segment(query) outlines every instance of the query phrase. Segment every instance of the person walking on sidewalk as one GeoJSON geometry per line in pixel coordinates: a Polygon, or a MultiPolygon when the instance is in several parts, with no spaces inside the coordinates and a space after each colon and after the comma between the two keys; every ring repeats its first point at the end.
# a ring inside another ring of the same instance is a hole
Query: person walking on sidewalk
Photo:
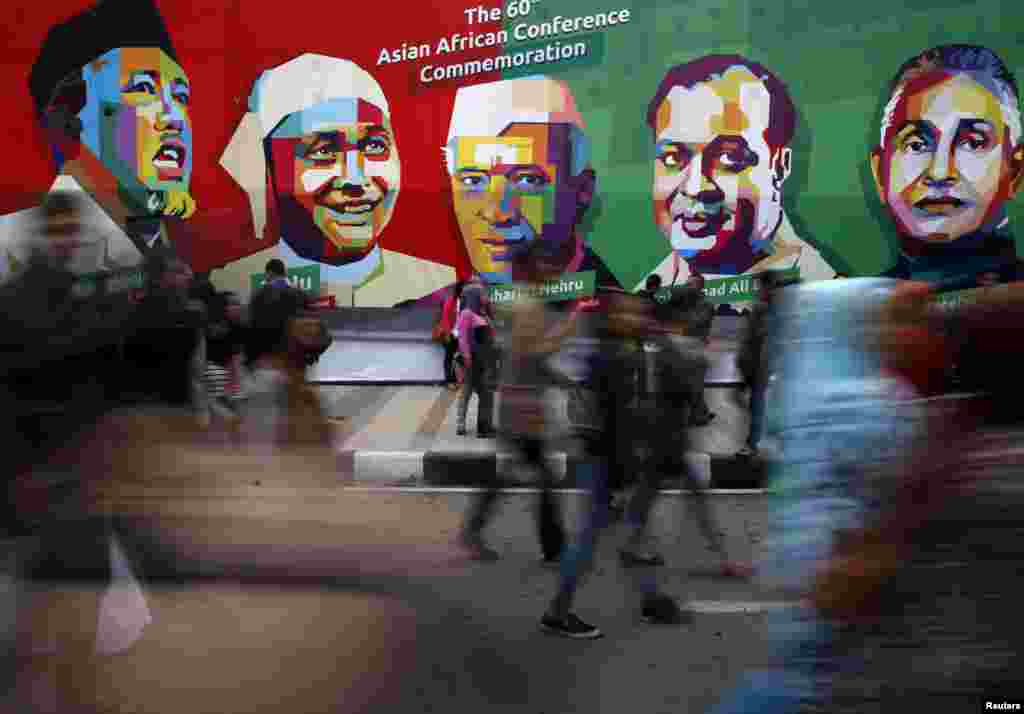
{"type": "Polygon", "coordinates": [[[588,353],[586,387],[587,407],[580,411],[590,417],[577,431],[583,446],[584,462],[579,479],[580,485],[589,493],[589,505],[585,510],[580,530],[575,541],[566,547],[561,558],[558,590],[541,619],[540,626],[543,631],[572,639],[594,639],[603,636],[600,629],[584,621],[572,611],[581,577],[590,568],[600,532],[609,524],[609,474],[616,457],[616,444],[613,437],[623,400],[630,393],[631,387],[623,377],[636,367],[640,355],[628,344],[645,335],[652,303],[645,297],[613,292],[604,294],[605,311],[595,329],[597,345],[588,353]]]}
{"type": "MultiPolygon", "coordinates": [[[[663,478],[680,474],[692,496],[687,501],[708,543],[720,559],[722,575],[747,578],[751,573],[750,566],[730,560],[703,486],[684,457],[689,443],[690,417],[696,394],[703,391],[707,362],[702,339],[688,335],[691,328],[692,308],[690,296],[680,292],[664,292],[654,306],[652,327],[648,339],[657,345],[655,372],[658,387],[656,417],[649,432],[651,456],[628,507],[627,520],[633,530],[628,542],[619,552],[624,566],[657,566],[663,564],[663,557],[652,547],[648,527],[650,513],[663,478]]],[[[676,609],[662,597],[654,597],[658,592],[653,576],[641,576],[638,584],[645,597],[644,620],[663,623],[677,618],[676,609]]]]}
{"type": "MultiPolygon", "coordinates": [[[[550,364],[550,359],[560,350],[565,337],[573,327],[578,305],[565,320],[540,299],[527,295],[513,305],[509,321],[509,349],[501,379],[500,426],[502,438],[539,477],[541,490],[537,514],[538,529],[543,559],[548,564],[557,563],[565,544],[565,535],[560,511],[553,492],[557,477],[545,459],[547,437],[553,426],[549,417],[545,393],[548,387],[567,382],[550,364]]],[[[481,533],[492,514],[498,494],[498,484],[492,481],[476,501],[467,519],[463,541],[484,557],[494,558],[498,554],[483,544],[481,533]]],[[[512,270],[517,279],[532,285],[539,285],[557,275],[558,265],[548,265],[544,245],[538,242],[513,255],[512,270]]]]}
{"type": "Polygon", "coordinates": [[[493,388],[491,380],[495,348],[492,322],[487,318],[486,294],[482,288],[470,284],[462,292],[463,307],[456,323],[460,352],[465,370],[465,374],[457,412],[457,435],[466,435],[466,420],[470,400],[475,392],[478,398],[477,433],[480,438],[494,437],[493,420],[493,388]]]}
{"type": "Polygon", "coordinates": [[[746,456],[756,456],[763,429],[765,406],[764,397],[769,375],[765,362],[764,345],[768,336],[769,325],[775,293],[781,281],[777,274],[770,272],[760,275],[759,298],[749,315],[745,334],[737,360],[737,366],[749,389],[750,395],[749,399],[750,423],[748,439],[740,454],[746,456]]]}

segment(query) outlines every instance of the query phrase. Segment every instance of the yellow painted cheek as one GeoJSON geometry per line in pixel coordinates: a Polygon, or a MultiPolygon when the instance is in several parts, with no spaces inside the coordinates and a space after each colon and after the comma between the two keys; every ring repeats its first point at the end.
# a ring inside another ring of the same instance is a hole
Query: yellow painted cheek
{"type": "Polygon", "coordinates": [[[534,230],[540,234],[545,223],[546,196],[529,196],[520,198],[521,205],[520,211],[534,230]]]}
{"type": "Polygon", "coordinates": [[[666,98],[659,107],[656,116],[656,132],[659,136],[670,124],[671,120],[671,102],[666,98]]]}

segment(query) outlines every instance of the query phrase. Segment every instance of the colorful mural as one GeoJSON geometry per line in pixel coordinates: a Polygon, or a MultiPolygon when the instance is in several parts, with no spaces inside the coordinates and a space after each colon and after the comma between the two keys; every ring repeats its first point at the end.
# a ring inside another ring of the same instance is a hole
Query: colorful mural
{"type": "Polygon", "coordinates": [[[606,283],[615,281],[577,228],[595,195],[597,177],[589,163],[590,150],[584,122],[567,85],[547,77],[536,76],[460,88],[457,93],[444,153],[452,188],[456,218],[473,268],[486,282],[503,283],[512,281],[510,257],[516,249],[536,240],[548,243],[553,260],[567,273],[595,270],[606,283]]]}
{"type": "Polygon", "coordinates": [[[922,279],[950,288],[973,288],[995,279],[1000,282],[1017,279],[1019,268],[1005,204],[1019,191],[1024,170],[1018,87],[1004,62],[989,49],[964,45],[945,45],[926,50],[903,65],[894,77],[882,119],[879,143],[870,155],[871,169],[878,195],[901,235],[899,262],[884,274],[894,277],[922,279]]]}
{"type": "Polygon", "coordinates": [[[776,270],[798,270],[803,280],[834,278],[835,271],[823,260],[817,250],[797,236],[782,205],[782,187],[792,170],[793,156],[791,146],[798,116],[785,85],[765,67],[738,55],[710,55],[669,69],[651,100],[646,118],[654,141],[653,198],[655,223],[668,241],[672,252],[657,270],[666,286],[694,272],[710,279],[776,270]]]}
{"type": "Polygon", "coordinates": [[[519,246],[543,240],[565,273],[545,294],[557,300],[603,284],[638,290],[651,273],[676,284],[700,273],[714,302],[739,308],[754,295],[757,274],[771,268],[812,280],[844,275],[888,275],[929,280],[948,290],[1016,279],[1018,260],[1013,224],[1024,163],[1016,72],[1024,63],[1024,52],[1006,19],[1020,13],[1003,0],[951,0],[940,13],[868,0],[854,5],[765,0],[620,1],[595,7],[592,1],[397,4],[387,12],[389,21],[345,32],[258,0],[53,0],[7,8],[0,78],[9,91],[9,119],[3,142],[13,170],[0,179],[0,271],[19,271],[42,197],[50,190],[77,190],[87,197],[87,232],[73,263],[77,272],[93,274],[134,266],[152,247],[165,244],[219,285],[245,294],[269,257],[281,257],[292,271],[317,272],[320,295],[343,305],[382,306],[438,300],[455,280],[478,274],[509,300],[518,294],[508,259],[519,246]]]}

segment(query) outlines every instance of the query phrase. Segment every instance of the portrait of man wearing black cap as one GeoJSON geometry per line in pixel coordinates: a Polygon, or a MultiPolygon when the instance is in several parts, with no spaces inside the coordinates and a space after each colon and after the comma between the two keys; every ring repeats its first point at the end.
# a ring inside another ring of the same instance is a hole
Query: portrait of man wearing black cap
{"type": "MultiPolygon", "coordinates": [[[[50,28],[28,78],[38,120],[45,130],[58,175],[51,190],[82,191],[87,204],[88,221],[95,237],[88,271],[137,265],[154,246],[172,247],[164,222],[169,217],[184,219],[194,214],[196,204],[189,191],[192,167],[191,85],[176,56],[163,21],[151,0],[102,0],[92,8],[50,28]]],[[[18,213],[4,216],[5,232],[14,237],[18,213]]]]}

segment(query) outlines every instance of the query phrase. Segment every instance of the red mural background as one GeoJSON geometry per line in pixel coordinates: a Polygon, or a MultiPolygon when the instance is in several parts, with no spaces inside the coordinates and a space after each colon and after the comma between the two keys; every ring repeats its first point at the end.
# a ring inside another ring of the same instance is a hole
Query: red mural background
{"type": "MultiPolygon", "coordinates": [[[[402,164],[402,188],[394,215],[381,240],[388,249],[455,266],[461,277],[469,273],[469,264],[451,208],[451,195],[441,156],[457,83],[422,84],[418,79],[419,60],[376,66],[381,48],[399,48],[403,43],[436,45],[438,39],[457,32],[498,30],[499,23],[468,26],[463,10],[473,3],[453,2],[311,6],[256,0],[156,0],[181,63],[193,85],[191,114],[194,130],[192,193],[199,207],[186,226],[193,235],[193,268],[202,272],[269,247],[255,238],[246,194],[219,164],[220,157],[245,111],[252,84],[261,72],[307,52],[353,60],[377,78],[387,96],[402,164]]],[[[32,4],[19,0],[4,11],[8,21],[0,24],[0,39],[4,46],[0,75],[7,109],[1,141],[9,169],[0,178],[0,214],[36,206],[56,176],[49,150],[37,125],[27,80],[38,50],[50,27],[90,7],[94,0],[49,0],[32,4]]],[[[498,55],[499,46],[459,53],[459,61],[498,55]]],[[[474,75],[472,84],[499,79],[495,73],[474,75]]],[[[127,42],[131,39],[131,27],[122,28],[127,42]]]]}

